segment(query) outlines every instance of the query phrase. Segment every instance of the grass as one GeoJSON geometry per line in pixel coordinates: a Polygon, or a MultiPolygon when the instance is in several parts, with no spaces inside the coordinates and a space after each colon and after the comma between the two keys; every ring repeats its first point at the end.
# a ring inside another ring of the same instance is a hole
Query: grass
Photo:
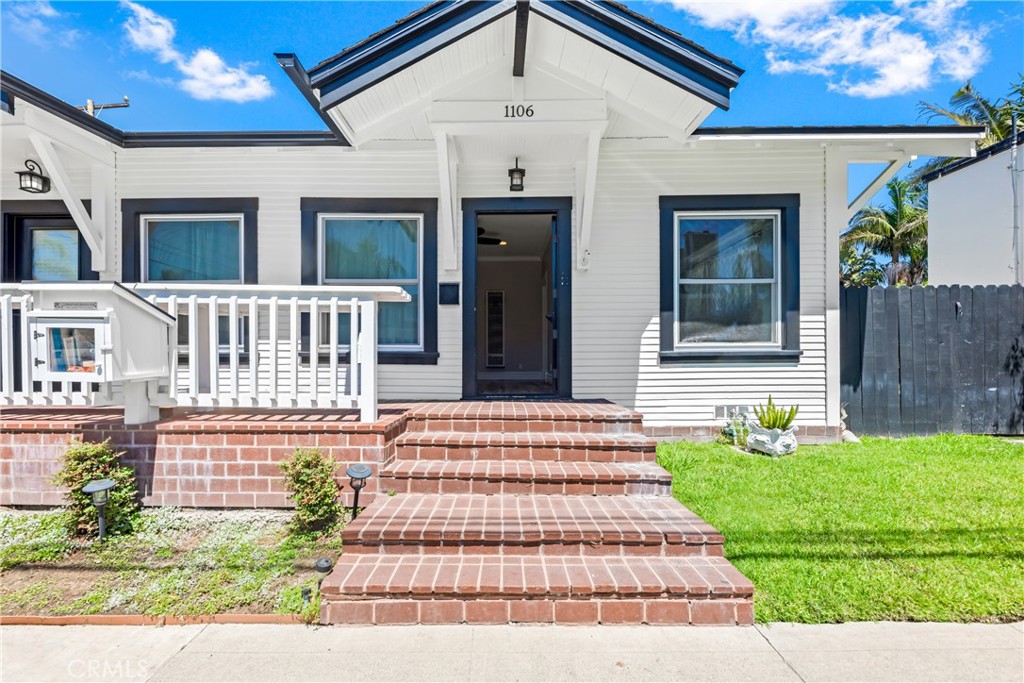
{"type": "Polygon", "coordinates": [[[109,537],[102,545],[90,539],[68,536],[68,518],[61,512],[23,514],[4,512],[0,518],[0,613],[63,614],[125,613],[155,615],[193,615],[232,612],[302,613],[308,619],[314,618],[318,599],[312,563],[320,555],[337,556],[341,550],[340,528],[327,535],[299,534],[290,529],[290,514],[273,511],[185,511],[172,508],[153,508],[142,512],[134,534],[109,537]],[[314,591],[310,604],[303,610],[301,592],[306,586],[314,591]]]}
{"type": "Polygon", "coordinates": [[[725,534],[725,555],[754,583],[756,620],[822,623],[864,620],[1003,621],[1024,619],[1024,444],[988,437],[946,435],[896,440],[865,439],[863,444],[841,444],[801,447],[796,454],[778,459],[742,453],[722,444],[660,444],[658,461],[674,474],[674,496],[725,534]]]}

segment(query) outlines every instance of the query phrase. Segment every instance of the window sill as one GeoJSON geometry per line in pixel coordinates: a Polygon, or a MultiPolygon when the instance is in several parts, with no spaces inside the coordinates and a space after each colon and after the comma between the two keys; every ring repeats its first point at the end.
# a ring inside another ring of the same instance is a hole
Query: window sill
{"type": "MultiPolygon", "coordinates": [[[[378,365],[436,365],[440,354],[436,352],[414,351],[397,351],[378,350],[378,365]]],[[[338,363],[350,363],[349,352],[338,353],[338,363]]],[[[318,363],[330,363],[330,354],[322,352],[318,356],[318,363]]],[[[310,359],[310,352],[303,351],[299,353],[300,361],[308,363],[310,359]]]]}
{"type": "Polygon", "coordinates": [[[802,350],[776,350],[739,350],[731,351],[727,350],[705,351],[661,351],[659,360],[661,364],[712,363],[729,364],[768,363],[797,363],[802,355],[802,350]]]}

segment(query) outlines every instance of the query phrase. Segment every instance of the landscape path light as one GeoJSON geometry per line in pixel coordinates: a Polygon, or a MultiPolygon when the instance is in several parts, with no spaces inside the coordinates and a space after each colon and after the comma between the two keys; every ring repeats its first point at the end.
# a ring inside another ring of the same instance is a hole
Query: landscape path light
{"type": "Polygon", "coordinates": [[[83,487],[82,492],[90,496],[91,501],[98,511],[99,541],[104,539],[106,529],[105,508],[109,500],[110,492],[115,486],[115,482],[111,479],[100,479],[91,481],[83,487]]]}
{"type": "Polygon", "coordinates": [[[314,570],[318,577],[318,589],[326,577],[330,574],[333,569],[333,561],[327,557],[319,557],[314,564],[314,570]]]}
{"type": "Polygon", "coordinates": [[[350,480],[350,485],[354,492],[354,496],[352,510],[352,518],[355,519],[358,513],[358,499],[360,490],[366,485],[367,479],[371,476],[372,472],[369,466],[361,463],[357,463],[348,467],[346,473],[350,480]]]}

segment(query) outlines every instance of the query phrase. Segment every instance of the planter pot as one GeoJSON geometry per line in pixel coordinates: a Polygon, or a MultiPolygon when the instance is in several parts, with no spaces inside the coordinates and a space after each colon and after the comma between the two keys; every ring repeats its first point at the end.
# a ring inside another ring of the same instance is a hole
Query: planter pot
{"type": "Polygon", "coordinates": [[[751,424],[749,434],[747,438],[747,447],[752,450],[764,453],[775,457],[794,453],[797,448],[796,427],[792,427],[786,430],[776,429],[766,429],[756,424],[751,424]]]}

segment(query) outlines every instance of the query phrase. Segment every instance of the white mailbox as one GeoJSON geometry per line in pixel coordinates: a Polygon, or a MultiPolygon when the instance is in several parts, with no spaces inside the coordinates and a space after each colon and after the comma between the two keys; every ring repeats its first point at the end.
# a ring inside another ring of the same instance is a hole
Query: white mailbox
{"type": "Polygon", "coordinates": [[[158,413],[147,394],[147,382],[167,377],[170,371],[169,353],[174,317],[118,283],[47,283],[25,282],[18,287],[33,294],[33,308],[26,315],[30,331],[33,380],[43,382],[84,382],[97,383],[124,382],[126,422],[146,421],[158,413]]]}

